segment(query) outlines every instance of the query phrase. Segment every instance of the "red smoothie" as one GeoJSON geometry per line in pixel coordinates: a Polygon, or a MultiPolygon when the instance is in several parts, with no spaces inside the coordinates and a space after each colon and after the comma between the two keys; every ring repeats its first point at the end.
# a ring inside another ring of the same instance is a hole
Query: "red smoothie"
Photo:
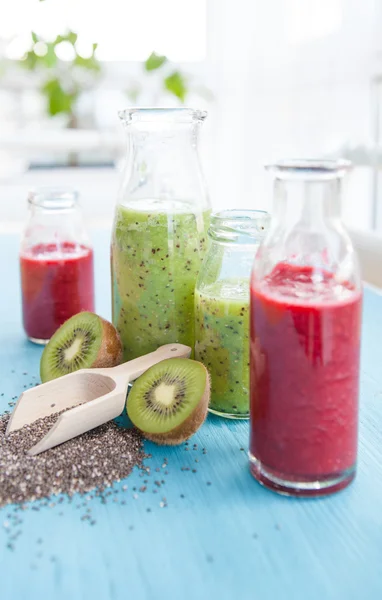
{"type": "Polygon", "coordinates": [[[69,242],[64,242],[58,246],[54,244],[39,244],[21,253],[20,258],[22,296],[23,318],[24,328],[28,337],[38,340],[48,340],[63,322],[80,311],[94,311],[93,251],[89,248],[69,242]]]}
{"type": "Polygon", "coordinates": [[[251,291],[251,424],[250,450],[253,471],[256,476],[255,462],[260,462],[263,469],[279,480],[309,482],[334,478],[355,467],[357,447],[360,339],[361,327],[361,293],[350,284],[337,282],[329,272],[281,263],[261,282],[253,281],[251,291]]]}

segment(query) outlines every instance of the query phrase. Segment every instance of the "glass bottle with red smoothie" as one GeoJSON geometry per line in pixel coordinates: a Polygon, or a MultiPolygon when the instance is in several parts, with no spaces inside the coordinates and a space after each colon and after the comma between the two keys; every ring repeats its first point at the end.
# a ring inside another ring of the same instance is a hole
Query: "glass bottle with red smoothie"
{"type": "Polygon", "coordinates": [[[23,323],[27,338],[36,343],[45,344],[64,321],[80,311],[94,311],[94,289],[93,252],[83,227],[76,192],[65,189],[42,189],[29,193],[29,218],[21,244],[20,259],[23,323]]]}
{"type": "Polygon", "coordinates": [[[362,291],[357,259],[350,240],[340,221],[340,196],[341,180],[349,165],[343,161],[291,161],[273,165],[270,169],[275,175],[273,223],[255,259],[251,285],[250,399],[250,471],[259,482],[280,493],[311,496],[331,493],[348,485],[355,477],[357,452],[359,374],[362,291]]]}

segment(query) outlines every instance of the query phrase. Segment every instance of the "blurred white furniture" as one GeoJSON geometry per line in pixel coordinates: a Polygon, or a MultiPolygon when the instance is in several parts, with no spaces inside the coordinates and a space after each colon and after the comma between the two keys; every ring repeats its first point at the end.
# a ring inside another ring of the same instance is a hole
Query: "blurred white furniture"
{"type": "Polygon", "coordinates": [[[88,227],[111,227],[119,184],[119,173],[117,168],[55,168],[53,169],[37,169],[24,172],[18,177],[14,177],[8,181],[0,181],[0,233],[16,231],[20,231],[26,218],[27,210],[27,195],[29,190],[44,186],[48,187],[65,186],[78,190],[83,213],[88,227]]]}
{"type": "Polygon", "coordinates": [[[382,236],[372,232],[351,231],[350,234],[354,245],[358,253],[360,261],[363,280],[367,283],[377,287],[382,288],[382,236]]]}

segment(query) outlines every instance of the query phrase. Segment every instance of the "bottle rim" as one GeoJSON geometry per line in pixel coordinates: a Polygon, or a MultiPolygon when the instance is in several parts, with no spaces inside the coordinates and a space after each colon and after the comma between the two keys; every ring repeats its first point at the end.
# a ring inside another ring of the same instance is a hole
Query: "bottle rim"
{"type": "Polygon", "coordinates": [[[204,110],[185,107],[128,107],[118,112],[118,115],[124,124],[128,125],[136,123],[154,122],[157,123],[167,123],[171,124],[184,123],[202,122],[206,119],[208,112],[204,110]]]}
{"type": "Polygon", "coordinates": [[[271,164],[266,164],[265,169],[273,174],[276,179],[287,180],[299,180],[322,181],[342,178],[352,169],[352,165],[351,161],[343,159],[320,159],[313,158],[309,159],[283,159],[271,164]]]}
{"type": "Polygon", "coordinates": [[[209,236],[217,241],[252,243],[260,242],[265,236],[270,226],[271,218],[270,213],[260,210],[232,209],[216,212],[211,215],[210,226],[208,232],[209,236]]]}
{"type": "Polygon", "coordinates": [[[34,190],[31,190],[28,194],[27,200],[30,205],[48,210],[64,210],[73,208],[76,206],[78,199],[78,192],[72,188],[62,187],[40,187],[34,190]]]}

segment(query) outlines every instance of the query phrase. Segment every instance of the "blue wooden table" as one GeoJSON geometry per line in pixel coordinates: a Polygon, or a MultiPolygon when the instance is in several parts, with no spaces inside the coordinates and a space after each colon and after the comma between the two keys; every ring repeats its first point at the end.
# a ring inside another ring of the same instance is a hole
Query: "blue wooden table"
{"type": "MultiPolygon", "coordinates": [[[[107,503],[84,497],[65,498],[61,504],[51,501],[44,506],[30,505],[24,510],[17,511],[11,506],[0,509],[0,600],[163,600],[264,600],[280,598],[290,600],[378,600],[382,598],[382,297],[367,289],[365,293],[362,359],[361,418],[358,474],[353,486],[335,496],[313,500],[289,499],[263,489],[249,474],[247,455],[248,422],[235,423],[211,417],[189,444],[170,449],[146,443],[152,475],[144,493],[140,492],[143,480],[138,471],[115,487],[121,492],[109,496],[107,503]],[[89,508],[92,519],[83,518],[89,508]]],[[[25,341],[21,327],[17,260],[18,242],[16,236],[2,236],[0,242],[0,409],[5,411],[9,402],[37,377],[41,349],[25,341]]],[[[109,317],[108,236],[106,232],[95,237],[98,312],[109,317]]]]}

